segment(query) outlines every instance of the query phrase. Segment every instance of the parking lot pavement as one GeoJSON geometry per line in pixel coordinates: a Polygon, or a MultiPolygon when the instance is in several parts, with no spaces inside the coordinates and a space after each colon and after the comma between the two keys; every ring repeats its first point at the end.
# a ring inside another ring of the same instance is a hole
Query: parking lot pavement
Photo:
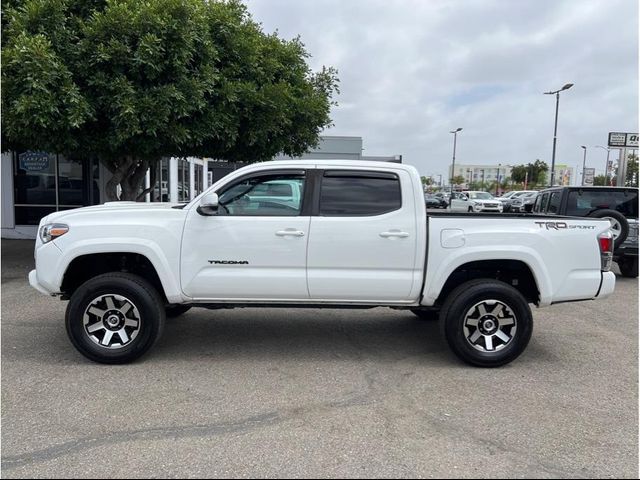
{"type": "Polygon", "coordinates": [[[380,308],[369,310],[242,309],[215,311],[196,309],[168,322],[164,337],[143,359],[131,365],[107,366],[91,363],[75,351],[66,337],[63,321],[66,302],[45,297],[28,286],[26,276],[33,263],[32,242],[2,240],[2,477],[370,477],[495,477],[638,478],[638,282],[619,276],[615,294],[608,300],[565,304],[534,311],[534,335],[526,352],[512,364],[499,369],[480,369],[462,365],[440,340],[437,324],[421,321],[408,312],[380,308]]]}

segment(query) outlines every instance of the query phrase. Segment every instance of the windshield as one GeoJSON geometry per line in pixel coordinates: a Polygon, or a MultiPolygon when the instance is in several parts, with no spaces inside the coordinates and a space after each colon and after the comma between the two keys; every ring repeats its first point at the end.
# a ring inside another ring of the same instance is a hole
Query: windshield
{"type": "Polygon", "coordinates": [[[493,199],[492,195],[486,192],[469,192],[469,198],[474,199],[483,199],[481,200],[493,199]]]}

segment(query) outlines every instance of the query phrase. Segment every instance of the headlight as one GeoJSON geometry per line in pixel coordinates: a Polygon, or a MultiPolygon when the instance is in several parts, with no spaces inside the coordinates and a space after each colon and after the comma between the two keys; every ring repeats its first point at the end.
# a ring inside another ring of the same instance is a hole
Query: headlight
{"type": "Polygon", "coordinates": [[[69,231],[69,227],[64,224],[45,224],[40,230],[40,237],[43,243],[46,243],[63,235],[69,231]]]}

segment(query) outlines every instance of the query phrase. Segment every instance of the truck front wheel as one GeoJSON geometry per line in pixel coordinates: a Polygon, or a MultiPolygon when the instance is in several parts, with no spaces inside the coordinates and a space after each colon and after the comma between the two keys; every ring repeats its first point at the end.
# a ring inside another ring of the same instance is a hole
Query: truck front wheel
{"type": "Polygon", "coordinates": [[[481,279],[467,282],[459,286],[448,295],[440,314],[441,329],[445,339],[455,354],[462,360],[475,366],[484,367],[499,367],[512,361],[522,353],[528,344],[532,333],[533,323],[531,310],[526,300],[518,290],[502,282],[490,279],[481,279]]]}
{"type": "Polygon", "coordinates": [[[161,335],[165,320],[164,303],[159,294],[149,282],[139,276],[126,273],[107,273],[96,277],[84,283],[73,293],[66,310],[66,327],[69,338],[78,351],[91,360],[101,363],[120,364],[135,360],[145,353],[157,340],[161,335]]]}

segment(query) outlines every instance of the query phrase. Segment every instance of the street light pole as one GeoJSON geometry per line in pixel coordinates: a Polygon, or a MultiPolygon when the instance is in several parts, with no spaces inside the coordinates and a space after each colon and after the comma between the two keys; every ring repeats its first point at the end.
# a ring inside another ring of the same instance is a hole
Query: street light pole
{"type": "Polygon", "coordinates": [[[556,153],[557,133],[558,116],[559,102],[559,93],[570,88],[575,84],[569,83],[566,84],[560,89],[556,91],[545,92],[543,94],[556,95],[556,101],[555,118],[554,131],[553,144],[551,169],[550,182],[549,186],[553,186],[555,178],[555,157],[556,153]]]}
{"type": "Polygon", "coordinates": [[[456,150],[457,134],[458,132],[462,131],[462,128],[458,128],[455,130],[449,132],[454,134],[453,158],[452,164],[451,181],[451,196],[453,196],[453,179],[455,176],[455,154],[456,150]]]}
{"type": "Polygon", "coordinates": [[[580,147],[584,150],[583,162],[582,177],[582,181],[581,185],[584,186],[585,182],[585,173],[586,161],[586,157],[587,147],[583,145],[583,146],[580,147]]]}

